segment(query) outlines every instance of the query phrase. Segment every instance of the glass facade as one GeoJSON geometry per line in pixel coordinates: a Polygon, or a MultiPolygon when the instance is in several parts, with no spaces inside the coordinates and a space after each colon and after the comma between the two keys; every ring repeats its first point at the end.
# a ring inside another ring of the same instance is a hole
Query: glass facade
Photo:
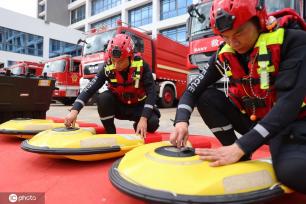
{"type": "Polygon", "coordinates": [[[101,12],[117,6],[121,4],[121,0],[92,0],[92,11],[91,15],[95,15],[101,12]]]}
{"type": "Polygon", "coordinates": [[[49,58],[58,56],[68,54],[66,55],[79,56],[81,55],[82,46],[69,43],[57,40],[51,39],[50,38],[49,45],[49,58]]]}
{"type": "Polygon", "coordinates": [[[17,53],[30,55],[42,57],[43,55],[43,37],[41,36],[31,34],[3,27],[0,26],[0,50],[17,53]]]}
{"type": "Polygon", "coordinates": [[[113,28],[117,26],[116,25],[117,20],[121,19],[121,15],[116,15],[118,16],[115,16],[99,21],[95,23],[91,24],[91,28],[95,28],[100,27],[103,25],[107,27],[109,30],[109,28],[113,28]]]}
{"type": "Polygon", "coordinates": [[[82,6],[77,8],[71,11],[71,24],[75,23],[84,19],[85,19],[85,5],[82,6]]]}
{"type": "Polygon", "coordinates": [[[186,14],[188,6],[192,4],[192,0],[161,0],[160,5],[160,18],[161,20],[177,16],[186,14]]]}
{"type": "Polygon", "coordinates": [[[186,45],[187,44],[186,37],[186,26],[184,25],[182,26],[180,26],[168,29],[162,30],[161,29],[160,33],[170,38],[171,39],[179,42],[186,45]]]}
{"type": "Polygon", "coordinates": [[[151,3],[144,6],[136,8],[132,10],[130,10],[128,15],[129,17],[129,24],[132,26],[137,27],[145,25],[152,23],[152,3],[151,3]]]}

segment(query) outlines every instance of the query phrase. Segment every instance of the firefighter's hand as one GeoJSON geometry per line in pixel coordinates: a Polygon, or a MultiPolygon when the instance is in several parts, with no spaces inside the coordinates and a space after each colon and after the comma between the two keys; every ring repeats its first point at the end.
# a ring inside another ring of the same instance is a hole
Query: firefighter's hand
{"type": "Polygon", "coordinates": [[[76,120],[79,112],[76,110],[71,110],[66,116],[64,120],[64,123],[67,128],[74,127],[75,125],[76,120]]]}
{"type": "Polygon", "coordinates": [[[147,128],[147,118],[145,117],[141,117],[137,125],[136,132],[136,134],[139,134],[143,137],[141,138],[146,138],[147,128]]]}
{"type": "Polygon", "coordinates": [[[228,146],[224,146],[219,148],[211,149],[203,148],[199,148],[195,149],[195,153],[199,155],[201,160],[211,161],[210,166],[216,167],[217,166],[221,166],[231,164],[237,162],[244,154],[243,150],[236,144],[235,143],[233,144],[228,146]]]}
{"type": "Polygon", "coordinates": [[[172,132],[170,136],[170,140],[171,144],[180,148],[184,146],[185,146],[188,139],[189,134],[188,131],[188,123],[186,122],[177,122],[175,126],[174,132],[172,132]]]}

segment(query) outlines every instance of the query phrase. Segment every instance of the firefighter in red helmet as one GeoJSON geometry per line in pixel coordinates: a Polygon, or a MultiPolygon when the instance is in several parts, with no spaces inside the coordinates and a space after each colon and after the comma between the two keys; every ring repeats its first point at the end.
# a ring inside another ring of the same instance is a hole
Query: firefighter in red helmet
{"type": "MultiPolygon", "coordinates": [[[[291,17],[284,13],[279,19],[268,17],[263,0],[214,0],[210,15],[211,26],[215,34],[221,35],[225,42],[220,46],[216,54],[212,56],[207,71],[201,74],[189,84],[178,105],[175,120],[175,129],[170,139],[173,145],[180,147],[185,145],[188,137],[188,122],[195,105],[204,121],[223,146],[215,149],[196,149],[195,151],[201,159],[211,161],[211,166],[225,165],[249,159],[254,151],[264,144],[269,144],[274,168],[279,181],[295,190],[306,194],[306,175],[304,171],[306,167],[306,54],[306,33],[303,29],[294,29],[297,22],[298,15],[293,12],[291,17]],[[211,85],[223,77],[225,78],[225,88],[222,92],[211,85]],[[238,139],[235,132],[239,132],[242,136],[238,139]],[[283,22],[289,18],[293,22],[283,22]]],[[[306,27],[300,24],[300,28],[306,27]]]]}
{"type": "Polygon", "coordinates": [[[143,61],[141,57],[134,55],[134,44],[130,36],[123,34],[118,34],[112,38],[108,44],[105,56],[105,65],[101,70],[82,92],[78,97],[74,103],[70,113],[66,116],[65,121],[66,126],[69,127],[75,122],[79,112],[93,94],[97,92],[98,89],[102,87],[105,82],[108,82],[108,90],[100,93],[97,101],[98,111],[101,121],[107,133],[111,134],[116,133],[114,118],[134,121],[134,127],[136,134],[139,134],[145,138],[147,132],[154,132],[159,126],[159,120],[160,114],[155,105],[156,99],[156,91],[152,73],[147,63],[143,61]]]}

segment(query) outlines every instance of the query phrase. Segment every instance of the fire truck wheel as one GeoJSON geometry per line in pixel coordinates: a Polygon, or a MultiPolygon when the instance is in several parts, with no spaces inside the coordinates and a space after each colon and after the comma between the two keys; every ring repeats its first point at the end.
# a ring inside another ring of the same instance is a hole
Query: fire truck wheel
{"type": "Polygon", "coordinates": [[[164,108],[169,108],[173,106],[175,98],[175,94],[173,88],[172,88],[169,86],[165,86],[163,90],[162,98],[159,98],[159,104],[158,102],[159,107],[164,108]]]}

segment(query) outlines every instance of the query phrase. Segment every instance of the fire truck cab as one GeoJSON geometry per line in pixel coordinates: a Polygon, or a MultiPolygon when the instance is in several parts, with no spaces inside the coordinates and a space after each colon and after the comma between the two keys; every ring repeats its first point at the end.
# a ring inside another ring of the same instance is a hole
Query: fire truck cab
{"type": "Polygon", "coordinates": [[[18,61],[17,63],[7,68],[6,69],[6,70],[10,70],[11,73],[15,75],[25,75],[40,76],[42,73],[42,69],[43,71],[44,64],[40,62],[22,61],[18,61]]]}
{"type": "MultiPolygon", "coordinates": [[[[84,44],[82,63],[82,78],[80,82],[81,91],[95,75],[104,65],[104,53],[107,46],[108,42],[115,34],[122,33],[129,35],[134,42],[135,46],[134,52],[139,54],[149,65],[152,69],[153,76],[156,82],[158,93],[158,103],[160,107],[172,107],[175,101],[179,99],[183,93],[186,87],[188,70],[186,68],[186,58],[188,51],[188,47],[170,39],[160,34],[154,39],[149,35],[135,28],[123,25],[121,21],[119,21],[117,27],[110,29],[103,27],[99,29],[94,29],[89,32],[85,40],[81,40],[84,44]]],[[[106,85],[98,91],[100,92],[106,90],[106,85]]]]}
{"type": "Polygon", "coordinates": [[[66,105],[71,105],[74,101],[78,95],[79,91],[79,87],[80,73],[79,69],[81,58],[79,57],[73,57],[69,55],[62,55],[62,56],[51,58],[45,62],[43,73],[47,73],[47,76],[55,78],[56,80],[55,86],[56,90],[54,90],[52,96],[54,100],[57,100],[66,105]]]}

